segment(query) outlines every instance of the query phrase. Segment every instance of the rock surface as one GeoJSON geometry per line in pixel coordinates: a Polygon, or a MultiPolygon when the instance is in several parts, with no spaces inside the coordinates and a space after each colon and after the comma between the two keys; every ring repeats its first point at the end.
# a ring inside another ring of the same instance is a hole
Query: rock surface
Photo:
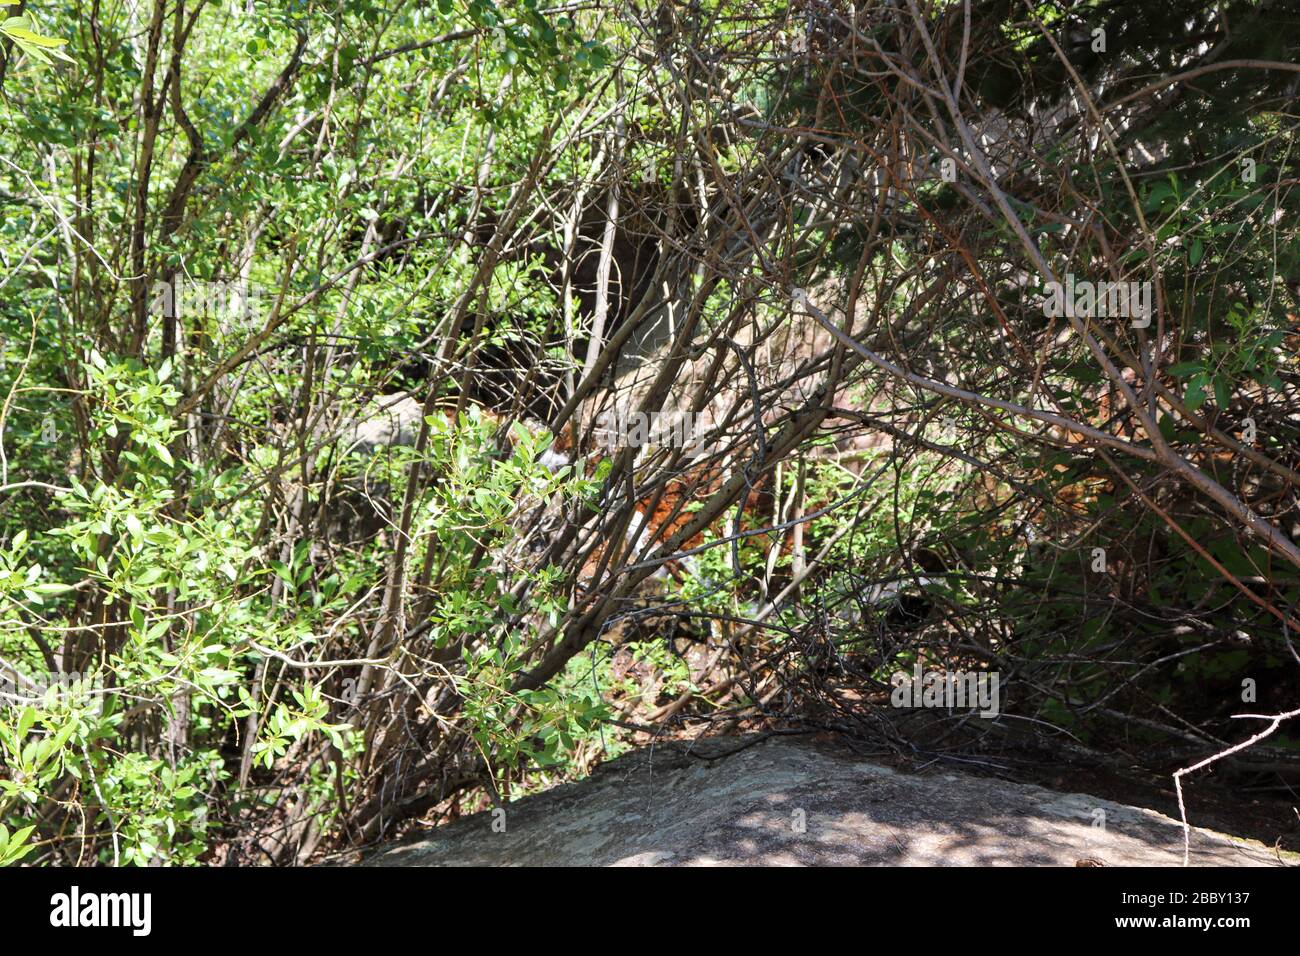
{"type": "MultiPolygon", "coordinates": [[[[493,832],[493,812],[480,813],[371,855],[364,866],[483,865],[1182,865],[1182,824],[1160,814],[1080,794],[1064,794],[1002,780],[947,773],[904,774],[864,760],[830,753],[800,738],[777,737],[710,760],[700,755],[732,752],[749,740],[711,741],[711,750],[696,749],[692,755],[660,746],[630,754],[601,767],[588,779],[511,803],[505,808],[505,832],[493,832]]],[[[1191,842],[1192,865],[1279,866],[1276,854],[1259,844],[1193,828],[1191,842]]]]}
{"type": "Polygon", "coordinates": [[[365,406],[358,418],[353,420],[345,427],[342,446],[344,451],[356,451],[364,457],[394,445],[410,446],[415,444],[423,419],[423,405],[407,392],[402,391],[376,397],[365,406]]]}

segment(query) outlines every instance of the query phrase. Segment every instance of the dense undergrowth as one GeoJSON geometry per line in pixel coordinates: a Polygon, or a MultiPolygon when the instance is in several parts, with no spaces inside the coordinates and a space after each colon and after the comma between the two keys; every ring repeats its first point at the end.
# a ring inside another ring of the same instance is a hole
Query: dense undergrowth
{"type": "MultiPolygon", "coordinates": [[[[1297,13],[1286,3],[701,3],[237,3],[158,0],[133,6],[34,2],[6,26],[0,85],[0,864],[303,863],[558,782],[645,740],[768,727],[827,728],[925,759],[1057,742],[1166,768],[1196,762],[1264,728],[1257,718],[1297,708],[1300,444],[1297,13]],[[891,676],[918,667],[998,673],[1000,716],[891,708],[891,676]],[[698,414],[708,451],[598,441],[598,414],[627,409],[698,414]],[[1135,283],[1141,314],[1099,314],[1095,299],[1053,302],[1052,283],[1135,283]]],[[[1285,725],[1229,764],[1237,780],[1284,793],[1296,782],[1296,738],[1285,725]]]]}

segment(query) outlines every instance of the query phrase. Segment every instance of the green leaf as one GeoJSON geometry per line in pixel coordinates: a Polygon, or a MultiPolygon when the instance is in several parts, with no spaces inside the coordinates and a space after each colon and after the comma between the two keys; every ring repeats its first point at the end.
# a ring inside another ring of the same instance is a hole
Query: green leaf
{"type": "Polygon", "coordinates": [[[1183,362],[1171,366],[1168,370],[1169,374],[1178,379],[1189,377],[1203,368],[1201,362],[1183,362]]]}
{"type": "Polygon", "coordinates": [[[19,738],[24,737],[35,724],[38,715],[36,710],[31,707],[25,707],[19,717],[16,727],[16,733],[19,738]]]}
{"type": "Polygon", "coordinates": [[[147,586],[152,584],[161,578],[166,573],[163,569],[156,567],[149,567],[136,579],[136,583],[141,586],[147,586]]]}
{"type": "Polygon", "coordinates": [[[1221,409],[1227,409],[1231,402],[1231,394],[1230,381],[1226,378],[1222,376],[1216,376],[1213,381],[1213,386],[1216,402],[1221,409]]]}
{"type": "Polygon", "coordinates": [[[55,582],[48,582],[35,585],[33,590],[42,595],[49,594],[59,594],[74,590],[71,585],[55,582]]]}

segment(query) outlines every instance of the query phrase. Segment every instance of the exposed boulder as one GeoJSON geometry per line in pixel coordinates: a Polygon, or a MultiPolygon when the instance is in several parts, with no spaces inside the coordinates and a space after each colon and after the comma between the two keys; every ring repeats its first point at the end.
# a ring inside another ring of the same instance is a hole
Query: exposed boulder
{"type": "Polygon", "coordinates": [[[391,394],[378,396],[371,400],[357,417],[348,423],[341,445],[343,451],[353,451],[366,456],[395,445],[411,446],[415,444],[423,418],[422,404],[406,392],[400,391],[391,394]]]}
{"type": "MultiPolygon", "coordinates": [[[[666,746],[641,750],[600,767],[591,778],[509,804],[503,812],[483,812],[370,855],[364,865],[408,867],[442,865],[1181,865],[1184,834],[1178,820],[1082,794],[1063,794],[1034,786],[954,773],[906,774],[860,759],[829,752],[799,737],[762,740],[718,740],[690,755],[666,746]]],[[[1195,865],[1280,866],[1278,854],[1258,843],[1193,828],[1190,861],[1195,865]]]]}

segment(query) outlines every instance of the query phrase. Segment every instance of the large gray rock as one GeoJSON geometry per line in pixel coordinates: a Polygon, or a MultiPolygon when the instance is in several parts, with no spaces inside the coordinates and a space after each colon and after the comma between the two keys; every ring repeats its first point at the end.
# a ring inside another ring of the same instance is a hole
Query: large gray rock
{"type": "Polygon", "coordinates": [[[423,405],[408,393],[403,391],[376,397],[366,404],[357,418],[349,422],[344,430],[342,446],[344,451],[356,451],[364,457],[394,445],[415,445],[423,419],[423,405]]]}
{"type": "MultiPolygon", "coordinates": [[[[481,865],[1182,865],[1183,833],[1178,820],[1081,794],[1062,794],[1034,786],[952,773],[913,775],[825,751],[799,738],[768,738],[720,759],[706,760],[661,747],[632,753],[597,770],[591,778],[509,804],[504,811],[505,832],[493,831],[494,813],[481,813],[371,855],[364,863],[378,866],[481,865]]],[[[1278,866],[1278,856],[1259,844],[1194,828],[1190,845],[1193,865],[1278,866]]],[[[747,741],[711,741],[712,752],[733,750],[747,741]]]]}

